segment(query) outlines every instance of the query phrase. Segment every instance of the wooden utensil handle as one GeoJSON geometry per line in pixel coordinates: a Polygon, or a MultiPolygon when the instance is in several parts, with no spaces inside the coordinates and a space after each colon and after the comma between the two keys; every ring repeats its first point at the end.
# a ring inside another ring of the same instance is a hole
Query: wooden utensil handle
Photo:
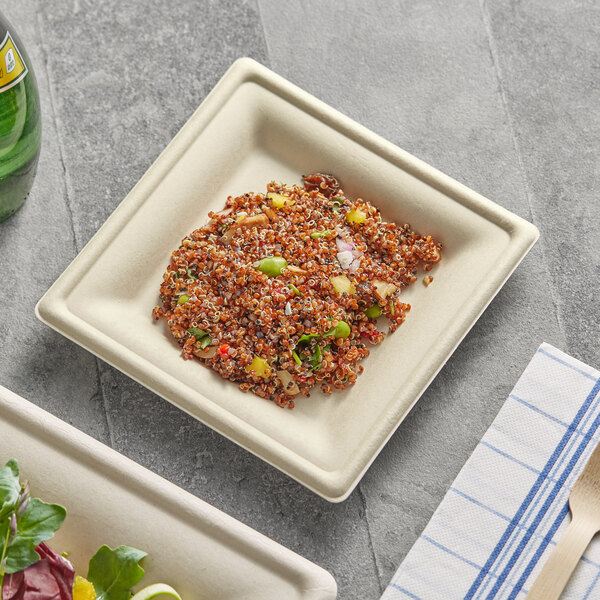
{"type": "Polygon", "coordinates": [[[595,525],[585,520],[574,517],[543,567],[526,597],[526,600],[557,600],[560,596],[578,562],[596,531],[595,525]]]}

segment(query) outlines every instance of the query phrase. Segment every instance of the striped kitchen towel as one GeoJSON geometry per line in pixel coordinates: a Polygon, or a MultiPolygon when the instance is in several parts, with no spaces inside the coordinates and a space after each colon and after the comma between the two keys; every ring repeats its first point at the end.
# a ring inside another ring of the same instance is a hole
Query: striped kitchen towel
{"type": "MultiPolygon", "coordinates": [[[[595,446],[600,440],[600,372],[546,344],[542,343],[492,424],[458,475],[420,537],[402,563],[382,596],[382,600],[412,599],[417,600],[487,600],[524,599],[536,576],[570,521],[568,502],[569,492],[595,446]]],[[[600,599],[600,539],[594,538],[561,598],[575,600],[600,599]]]]}

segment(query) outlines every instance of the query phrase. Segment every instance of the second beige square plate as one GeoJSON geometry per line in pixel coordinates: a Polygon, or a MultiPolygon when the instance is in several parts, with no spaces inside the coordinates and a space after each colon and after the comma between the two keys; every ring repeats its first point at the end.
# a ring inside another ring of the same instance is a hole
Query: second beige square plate
{"type": "Polygon", "coordinates": [[[67,518],[49,545],[57,552],[66,552],[78,574],[85,576],[89,559],[101,545],[107,544],[113,548],[122,544],[130,545],[149,553],[143,562],[145,573],[141,587],[161,581],[175,587],[184,600],[335,600],[337,593],[336,583],[328,572],[232,518],[5,388],[0,385],[0,469],[13,457],[20,466],[21,482],[30,481],[32,496],[63,505],[67,511],[67,518]]]}
{"type": "Polygon", "coordinates": [[[238,60],[108,220],[37,305],[37,314],[43,321],[158,394],[331,501],[344,500],[397,427],[538,236],[537,228],[404,152],[250,59],[238,60]],[[158,302],[158,289],[171,253],[185,235],[206,222],[208,210],[221,210],[228,195],[264,191],[269,180],[300,184],[302,174],[319,171],[335,174],[349,198],[361,196],[379,207],[386,220],[410,224],[415,231],[431,234],[444,244],[443,261],[434,269],[435,283],[428,288],[418,282],[403,297],[413,305],[406,322],[364,361],[365,372],[352,389],[330,396],[314,393],[291,411],[242,391],[199,364],[181,359],[179,348],[163,327],[153,322],[150,311],[158,302]]]}

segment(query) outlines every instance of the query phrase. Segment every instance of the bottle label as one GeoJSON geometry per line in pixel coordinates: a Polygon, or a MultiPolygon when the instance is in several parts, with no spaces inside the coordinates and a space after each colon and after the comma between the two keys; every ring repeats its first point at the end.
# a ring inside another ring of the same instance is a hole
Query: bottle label
{"type": "Polygon", "coordinates": [[[12,87],[17,84],[27,75],[28,69],[11,36],[7,31],[4,39],[0,45],[0,93],[12,87]]]}

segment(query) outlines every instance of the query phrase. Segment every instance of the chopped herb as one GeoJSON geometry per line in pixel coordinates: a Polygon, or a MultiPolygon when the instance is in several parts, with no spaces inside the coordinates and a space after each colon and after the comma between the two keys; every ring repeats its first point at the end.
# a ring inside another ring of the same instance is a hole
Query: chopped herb
{"type": "Polygon", "coordinates": [[[299,339],[297,343],[297,346],[301,344],[309,341],[312,339],[320,337],[320,335],[318,334],[303,334],[299,339]]]}
{"type": "Polygon", "coordinates": [[[187,277],[193,280],[197,280],[198,278],[193,272],[191,268],[188,268],[187,271],[187,277]]]}
{"type": "Polygon", "coordinates": [[[301,293],[297,287],[293,284],[291,283],[287,286],[297,295],[301,295],[301,293]]]}
{"type": "Polygon", "coordinates": [[[209,333],[197,327],[192,327],[187,330],[200,344],[202,349],[204,349],[211,344],[211,337],[209,333]]]}
{"type": "Polygon", "coordinates": [[[187,330],[193,337],[194,337],[198,340],[199,340],[204,337],[209,335],[209,333],[197,327],[192,327],[187,330]]]}
{"type": "Polygon", "coordinates": [[[300,366],[302,365],[302,361],[294,349],[292,352],[292,355],[296,363],[300,366]]]}
{"type": "Polygon", "coordinates": [[[322,348],[317,344],[311,355],[308,361],[311,366],[313,371],[321,368],[322,354],[322,348]]]}

